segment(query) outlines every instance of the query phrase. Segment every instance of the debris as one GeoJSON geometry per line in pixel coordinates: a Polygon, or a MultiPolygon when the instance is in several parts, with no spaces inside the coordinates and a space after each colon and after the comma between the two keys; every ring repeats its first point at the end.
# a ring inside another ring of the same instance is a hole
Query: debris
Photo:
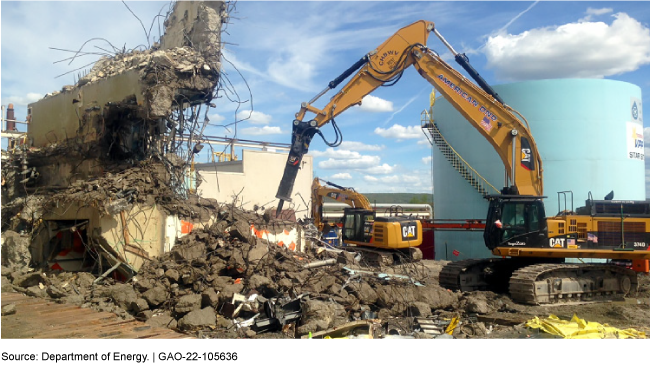
{"type": "Polygon", "coordinates": [[[2,266],[13,268],[20,268],[27,267],[31,260],[31,254],[29,249],[30,241],[31,241],[29,237],[13,231],[2,231],[2,246],[1,250],[2,252],[1,256],[2,266]]]}
{"type": "Polygon", "coordinates": [[[354,338],[359,339],[369,339],[378,338],[380,333],[381,321],[377,320],[360,320],[351,322],[325,330],[314,332],[309,332],[300,338],[307,339],[340,339],[345,338],[350,339],[354,338]]]}
{"type": "Polygon", "coordinates": [[[313,262],[303,265],[303,268],[316,268],[329,265],[333,265],[337,263],[337,259],[326,259],[328,260],[317,261],[313,262]]]}
{"type": "Polygon", "coordinates": [[[343,267],[343,269],[347,271],[351,276],[360,275],[367,275],[376,276],[376,277],[387,281],[389,280],[396,279],[408,281],[412,282],[415,286],[424,286],[421,283],[406,275],[401,275],[384,273],[365,270],[355,270],[348,267],[343,267]]]}
{"type": "Polygon", "coordinates": [[[1,315],[4,316],[11,315],[16,313],[16,308],[15,304],[9,304],[1,307],[1,315]]]}
{"type": "Polygon", "coordinates": [[[208,307],[201,309],[195,309],[188,313],[179,320],[178,321],[178,328],[183,331],[190,331],[212,326],[216,326],[216,314],[213,308],[208,307]]]}
{"type": "Polygon", "coordinates": [[[252,329],[258,333],[281,330],[285,325],[299,321],[302,316],[302,307],[301,298],[294,299],[286,298],[272,298],[264,303],[264,312],[265,316],[259,318],[254,322],[254,326],[252,329]]]}

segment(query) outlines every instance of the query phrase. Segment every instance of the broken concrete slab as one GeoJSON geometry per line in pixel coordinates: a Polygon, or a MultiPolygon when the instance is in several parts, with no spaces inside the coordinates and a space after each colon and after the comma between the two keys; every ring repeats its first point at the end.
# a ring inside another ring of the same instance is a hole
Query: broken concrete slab
{"type": "Polygon", "coordinates": [[[46,276],[44,276],[42,272],[32,272],[24,274],[16,273],[13,276],[12,284],[21,287],[25,288],[33,286],[40,284],[48,285],[49,281],[46,276]]]}
{"type": "Polygon", "coordinates": [[[119,283],[110,286],[104,287],[99,287],[95,289],[95,295],[111,298],[118,307],[124,310],[131,310],[132,304],[138,300],[138,297],[132,285],[119,283]]]}
{"type": "Polygon", "coordinates": [[[139,298],[132,302],[131,305],[130,310],[136,313],[139,313],[148,310],[149,308],[148,302],[144,299],[143,298],[139,298]]]}
{"type": "Polygon", "coordinates": [[[163,286],[157,285],[141,294],[142,296],[147,302],[151,306],[157,306],[164,302],[168,299],[168,292],[163,286]]]}
{"type": "Polygon", "coordinates": [[[183,315],[190,312],[201,308],[202,298],[201,294],[190,294],[179,297],[178,301],[174,307],[174,314],[178,316],[183,315]]]}
{"type": "Polygon", "coordinates": [[[303,312],[302,325],[296,328],[296,333],[300,336],[328,329],[342,324],[347,322],[346,310],[343,306],[337,303],[318,301],[320,300],[306,300],[303,306],[303,312]]]}
{"type": "Polygon", "coordinates": [[[2,316],[6,316],[11,315],[16,313],[16,305],[14,304],[10,304],[2,306],[1,310],[1,314],[2,316]]]}
{"type": "Polygon", "coordinates": [[[184,316],[178,321],[178,328],[183,331],[190,331],[212,326],[216,326],[216,313],[213,307],[207,307],[202,309],[196,309],[188,313],[184,316]]]}
{"type": "Polygon", "coordinates": [[[427,317],[431,315],[431,308],[428,303],[420,302],[415,301],[409,304],[406,311],[405,315],[411,317],[427,317]]]}
{"type": "Polygon", "coordinates": [[[376,303],[379,297],[376,291],[366,282],[362,281],[363,282],[354,282],[349,284],[347,288],[348,292],[356,296],[362,304],[372,304],[376,303]]]}
{"type": "Polygon", "coordinates": [[[156,327],[164,327],[173,329],[177,327],[177,320],[172,317],[169,313],[164,313],[155,315],[148,319],[144,322],[148,325],[156,327]]]}
{"type": "Polygon", "coordinates": [[[25,268],[29,266],[31,259],[31,253],[29,248],[31,243],[30,237],[26,235],[22,235],[17,232],[7,230],[7,231],[2,232],[1,265],[13,269],[25,268]]]}
{"type": "Polygon", "coordinates": [[[202,307],[206,307],[209,306],[215,308],[218,306],[220,300],[220,296],[218,292],[213,288],[209,288],[202,292],[201,296],[202,300],[201,303],[202,307]]]}

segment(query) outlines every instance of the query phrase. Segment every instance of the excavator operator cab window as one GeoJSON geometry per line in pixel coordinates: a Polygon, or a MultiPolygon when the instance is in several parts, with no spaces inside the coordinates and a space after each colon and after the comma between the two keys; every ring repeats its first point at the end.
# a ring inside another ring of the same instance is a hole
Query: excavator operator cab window
{"type": "Polygon", "coordinates": [[[362,209],[344,209],[343,230],[343,239],[345,240],[361,242],[368,242],[372,234],[372,226],[375,217],[373,212],[362,209]]]}
{"type": "Polygon", "coordinates": [[[502,211],[503,235],[503,241],[507,240],[510,238],[525,232],[525,222],[524,211],[525,203],[520,203],[511,202],[504,204],[502,211]]]}
{"type": "Polygon", "coordinates": [[[535,202],[517,202],[514,201],[503,204],[502,211],[503,235],[502,240],[505,241],[513,237],[540,230],[540,206],[535,202]]]}

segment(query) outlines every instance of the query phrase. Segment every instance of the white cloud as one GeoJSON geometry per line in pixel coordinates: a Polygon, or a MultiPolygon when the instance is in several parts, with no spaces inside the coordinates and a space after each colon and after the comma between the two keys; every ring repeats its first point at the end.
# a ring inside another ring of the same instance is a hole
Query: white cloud
{"type": "Polygon", "coordinates": [[[385,146],[383,145],[368,145],[361,142],[353,141],[343,141],[338,148],[345,149],[352,151],[379,151],[385,148],[385,146]]]}
{"type": "MultiPolygon", "coordinates": [[[[380,165],[382,159],[378,156],[363,155],[356,151],[344,149],[327,148],[325,151],[312,151],[311,154],[315,157],[329,158],[318,163],[318,167],[325,169],[335,169],[354,170],[373,175],[382,175],[392,173],[397,166],[391,166],[385,163],[380,165]]],[[[353,147],[367,148],[372,146],[357,142],[353,147]]]]}
{"type": "Polygon", "coordinates": [[[380,176],[364,175],[363,180],[367,185],[363,187],[362,191],[367,193],[380,192],[384,193],[389,192],[415,192],[419,193],[424,192],[431,192],[433,188],[432,184],[431,169],[413,169],[407,174],[396,174],[384,176],[380,176]]]}
{"type": "Polygon", "coordinates": [[[380,178],[380,181],[384,183],[391,184],[397,184],[401,182],[400,176],[396,175],[391,175],[393,176],[388,176],[380,178]]]}
{"type": "Polygon", "coordinates": [[[352,179],[352,178],[351,174],[347,173],[338,173],[331,176],[331,179],[344,180],[348,180],[352,179]]]}
{"type": "Polygon", "coordinates": [[[487,59],[487,67],[494,70],[495,74],[499,79],[508,81],[553,78],[598,78],[633,71],[650,62],[650,29],[624,13],[613,14],[614,20],[610,25],[603,22],[585,22],[571,23],[558,26],[533,29],[516,35],[504,34],[489,37],[484,49],[487,59]]]}
{"type": "Polygon", "coordinates": [[[30,92],[23,96],[11,96],[7,97],[2,101],[2,105],[14,104],[15,110],[18,106],[22,106],[26,107],[29,104],[37,101],[41,99],[44,95],[37,93],[30,92]]]}
{"type": "Polygon", "coordinates": [[[391,166],[385,163],[384,164],[368,168],[363,171],[367,173],[375,175],[388,174],[392,173],[395,169],[396,166],[391,166]]]}
{"type": "Polygon", "coordinates": [[[213,115],[209,115],[208,117],[211,123],[219,123],[223,122],[226,118],[226,117],[219,114],[211,114],[213,115]]]}
{"type": "Polygon", "coordinates": [[[361,157],[361,154],[355,151],[351,151],[346,149],[327,148],[325,151],[320,151],[316,150],[308,152],[315,157],[326,157],[336,159],[356,159],[361,157]]]}
{"type": "Polygon", "coordinates": [[[591,21],[594,16],[598,16],[610,13],[614,10],[611,8],[603,8],[597,9],[589,7],[586,12],[586,16],[585,17],[580,19],[579,22],[582,22],[591,21]]]}
{"type": "Polygon", "coordinates": [[[237,116],[238,120],[243,120],[255,125],[266,125],[270,123],[272,119],[272,116],[258,111],[245,110],[238,113],[237,116]]]}
{"type": "Polygon", "coordinates": [[[362,111],[369,112],[391,112],[394,110],[392,102],[371,95],[367,95],[363,97],[361,105],[357,108],[362,111]]]}
{"type": "Polygon", "coordinates": [[[426,156],[428,157],[424,157],[421,159],[423,164],[429,165],[431,163],[432,157],[430,156],[426,156]]]}
{"type": "Polygon", "coordinates": [[[278,134],[282,134],[286,133],[280,129],[282,128],[278,127],[264,126],[262,127],[254,127],[244,128],[240,130],[240,133],[247,135],[266,135],[278,134]]]}
{"type": "Polygon", "coordinates": [[[431,182],[430,173],[425,171],[414,171],[412,175],[393,175],[378,177],[367,175],[364,176],[364,180],[368,182],[380,184],[384,184],[384,191],[396,191],[405,186],[411,188],[419,188],[421,192],[431,188],[431,182]]]}
{"type": "Polygon", "coordinates": [[[281,85],[303,91],[310,91],[310,87],[302,86],[306,85],[299,80],[312,80],[314,73],[314,64],[307,62],[302,56],[295,54],[283,55],[278,56],[274,61],[270,62],[268,69],[268,73],[274,81],[281,85]]]}
{"type": "Polygon", "coordinates": [[[395,124],[387,129],[379,127],[375,129],[374,133],[386,138],[393,138],[398,140],[398,141],[406,139],[426,139],[421,127],[417,126],[409,126],[405,127],[399,124],[395,124]]]}
{"type": "Polygon", "coordinates": [[[348,159],[337,159],[329,158],[328,160],[319,162],[318,167],[324,169],[368,169],[377,166],[380,162],[380,158],[377,156],[373,156],[363,155],[358,158],[348,159]]]}

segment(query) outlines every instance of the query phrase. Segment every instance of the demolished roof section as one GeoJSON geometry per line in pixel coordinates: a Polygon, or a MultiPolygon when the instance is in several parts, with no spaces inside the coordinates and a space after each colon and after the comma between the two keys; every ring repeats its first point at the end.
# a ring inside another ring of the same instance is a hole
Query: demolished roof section
{"type": "MultiPolygon", "coordinates": [[[[117,105],[137,105],[134,117],[147,123],[170,118],[176,109],[181,110],[190,106],[209,103],[219,80],[221,43],[220,38],[221,26],[227,16],[223,2],[183,2],[175,3],[173,11],[165,23],[166,29],[160,43],[144,51],[135,50],[128,53],[119,53],[111,57],[103,57],[97,61],[89,73],[83,77],[73,86],[64,86],[61,91],[49,94],[43,99],[29,106],[31,110],[28,137],[33,147],[44,147],[73,137],[77,139],[82,138],[85,143],[98,141],[105,133],[104,125],[98,122],[104,115],[107,108],[117,105]]],[[[154,139],[160,138],[166,132],[164,128],[146,131],[154,139]]]]}

